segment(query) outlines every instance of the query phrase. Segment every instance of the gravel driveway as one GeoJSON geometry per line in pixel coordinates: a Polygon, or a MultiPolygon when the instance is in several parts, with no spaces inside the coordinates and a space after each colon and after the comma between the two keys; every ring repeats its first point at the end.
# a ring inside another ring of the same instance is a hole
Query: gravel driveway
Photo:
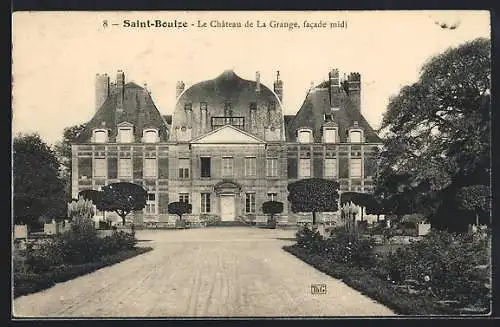
{"type": "Polygon", "coordinates": [[[374,316],[393,315],[391,310],[354,290],[341,282],[315,269],[286,252],[280,247],[293,243],[294,231],[236,227],[177,230],[146,230],[136,232],[141,245],[154,247],[152,251],[117,264],[60,284],[41,292],[17,298],[14,302],[13,313],[18,317],[189,317],[312,316],[374,316]],[[327,284],[327,294],[311,294],[311,284],[327,284]]]}

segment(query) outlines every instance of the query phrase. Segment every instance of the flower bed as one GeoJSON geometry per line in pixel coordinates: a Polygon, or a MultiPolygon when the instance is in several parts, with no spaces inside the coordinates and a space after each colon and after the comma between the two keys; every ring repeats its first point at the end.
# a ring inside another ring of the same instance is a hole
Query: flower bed
{"type": "Polygon", "coordinates": [[[16,271],[14,274],[14,297],[17,297],[37,292],[51,287],[58,283],[63,282],[94,271],[120,262],[138,255],[151,251],[153,249],[149,247],[141,247],[127,250],[111,255],[104,256],[95,262],[88,262],[83,264],[69,265],[63,264],[52,268],[44,272],[38,273],[26,271],[16,271]]]}
{"type": "Polygon", "coordinates": [[[336,230],[332,237],[326,240],[311,230],[305,229],[297,234],[297,244],[283,248],[284,249],[320,270],[336,278],[342,279],[346,284],[379,301],[400,314],[419,315],[480,314],[489,313],[491,289],[489,284],[488,247],[488,238],[482,238],[475,235],[456,235],[435,231],[421,241],[399,247],[394,251],[375,251],[376,246],[364,237],[344,230],[336,230]]]}

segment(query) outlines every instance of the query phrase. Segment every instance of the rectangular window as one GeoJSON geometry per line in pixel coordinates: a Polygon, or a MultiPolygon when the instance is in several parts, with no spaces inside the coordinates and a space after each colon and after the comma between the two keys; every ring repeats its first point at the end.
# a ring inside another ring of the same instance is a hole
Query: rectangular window
{"type": "Polygon", "coordinates": [[[362,164],[361,159],[357,158],[351,158],[350,161],[350,177],[353,178],[361,178],[362,174],[362,164]]]}
{"type": "Polygon", "coordinates": [[[189,193],[179,193],[179,202],[189,203],[189,193]]]}
{"type": "Polygon", "coordinates": [[[324,162],[324,173],[325,177],[331,177],[329,178],[336,177],[337,177],[337,162],[336,158],[326,158],[324,162]]]}
{"type": "Polygon", "coordinates": [[[278,159],[276,158],[269,158],[267,159],[266,160],[266,168],[267,176],[270,177],[277,177],[278,175],[278,159]]]}
{"type": "Polygon", "coordinates": [[[255,102],[250,102],[250,105],[249,106],[251,111],[253,111],[257,109],[257,103],[255,102]]]}
{"type": "Polygon", "coordinates": [[[245,176],[256,176],[256,158],[254,157],[245,157],[245,176]]]}
{"type": "Polygon", "coordinates": [[[143,171],[144,177],[156,177],[157,175],[157,160],[154,158],[146,158],[144,161],[144,173],[143,171]]]}
{"type": "Polygon", "coordinates": [[[301,158],[299,161],[299,178],[306,178],[311,177],[311,159],[305,158],[301,158]]]}
{"type": "Polygon", "coordinates": [[[190,164],[190,160],[188,159],[180,159],[178,160],[179,164],[178,168],[179,174],[179,178],[182,179],[188,179],[189,177],[189,173],[190,169],[189,168],[190,164]]]}
{"type": "Polygon", "coordinates": [[[225,177],[232,177],[233,175],[233,158],[231,157],[223,157],[222,160],[222,176],[225,177]]]}
{"type": "Polygon", "coordinates": [[[267,193],[267,197],[269,201],[278,201],[277,197],[277,193],[272,192],[268,192],[270,193],[267,193]]]}
{"type": "Polygon", "coordinates": [[[156,212],[156,200],[155,193],[148,193],[147,198],[146,205],[145,210],[146,208],[146,213],[151,214],[155,214],[156,212]]]}
{"type": "Polygon", "coordinates": [[[207,102],[201,102],[200,105],[200,110],[207,110],[207,102]]]}
{"type": "Polygon", "coordinates": [[[184,107],[186,111],[191,110],[192,110],[192,103],[186,103],[184,107]]]}
{"type": "Polygon", "coordinates": [[[201,213],[210,213],[211,211],[211,200],[210,193],[201,193],[201,213]]]}
{"type": "Polygon", "coordinates": [[[93,165],[94,171],[94,178],[106,178],[107,176],[106,171],[107,173],[106,166],[106,159],[104,158],[95,158],[94,161],[94,167],[93,165]]]}
{"type": "Polygon", "coordinates": [[[255,213],[256,209],[255,211],[256,204],[255,206],[255,193],[246,193],[245,208],[246,213],[255,213]]]}
{"type": "Polygon", "coordinates": [[[132,176],[132,159],[128,158],[120,158],[119,160],[119,164],[118,177],[121,178],[131,178],[132,176]]]}
{"type": "Polygon", "coordinates": [[[200,158],[201,162],[201,177],[211,177],[211,158],[209,157],[202,157],[200,158]]]}

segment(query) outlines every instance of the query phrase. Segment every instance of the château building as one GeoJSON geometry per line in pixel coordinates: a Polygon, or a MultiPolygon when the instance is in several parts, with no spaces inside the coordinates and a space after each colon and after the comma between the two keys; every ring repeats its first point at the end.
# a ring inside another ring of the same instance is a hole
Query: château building
{"type": "Polygon", "coordinates": [[[144,210],[133,214],[136,225],[148,219],[168,221],[168,202],[183,201],[193,204],[192,217],[213,216],[223,220],[265,221],[261,204],[269,199],[285,202],[284,211],[280,216],[280,221],[293,223],[297,215],[290,213],[287,201],[287,184],[298,179],[317,177],[339,180],[341,191],[368,192],[372,190],[372,180],[375,170],[375,151],[381,140],[360,112],[361,78],[360,73],[351,73],[342,79],[335,68],[328,73],[328,79],[310,89],[301,107],[295,115],[285,115],[282,101],[284,94],[283,83],[278,72],[272,89],[261,83],[259,71],[254,80],[246,80],[229,70],[210,80],[203,81],[186,88],[182,80],[176,84],[176,103],[172,115],[162,115],[152,100],[149,90],[132,82],[126,82],[124,72],[118,71],[115,82],[111,83],[108,75],[96,75],[96,112],[72,146],[72,195],[76,198],[80,190],[97,189],[111,182],[125,181],[142,185],[148,192],[147,204],[144,210]]]}

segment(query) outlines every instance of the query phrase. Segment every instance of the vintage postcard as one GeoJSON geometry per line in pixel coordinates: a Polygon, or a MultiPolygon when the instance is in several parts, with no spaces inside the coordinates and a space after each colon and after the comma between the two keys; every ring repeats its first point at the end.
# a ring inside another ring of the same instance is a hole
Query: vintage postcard
{"type": "Polygon", "coordinates": [[[12,310],[14,319],[71,318],[307,318],[445,316],[487,316],[491,314],[491,277],[490,98],[491,64],[490,15],[489,11],[188,11],[14,12],[13,17],[13,117],[12,310]]]}

